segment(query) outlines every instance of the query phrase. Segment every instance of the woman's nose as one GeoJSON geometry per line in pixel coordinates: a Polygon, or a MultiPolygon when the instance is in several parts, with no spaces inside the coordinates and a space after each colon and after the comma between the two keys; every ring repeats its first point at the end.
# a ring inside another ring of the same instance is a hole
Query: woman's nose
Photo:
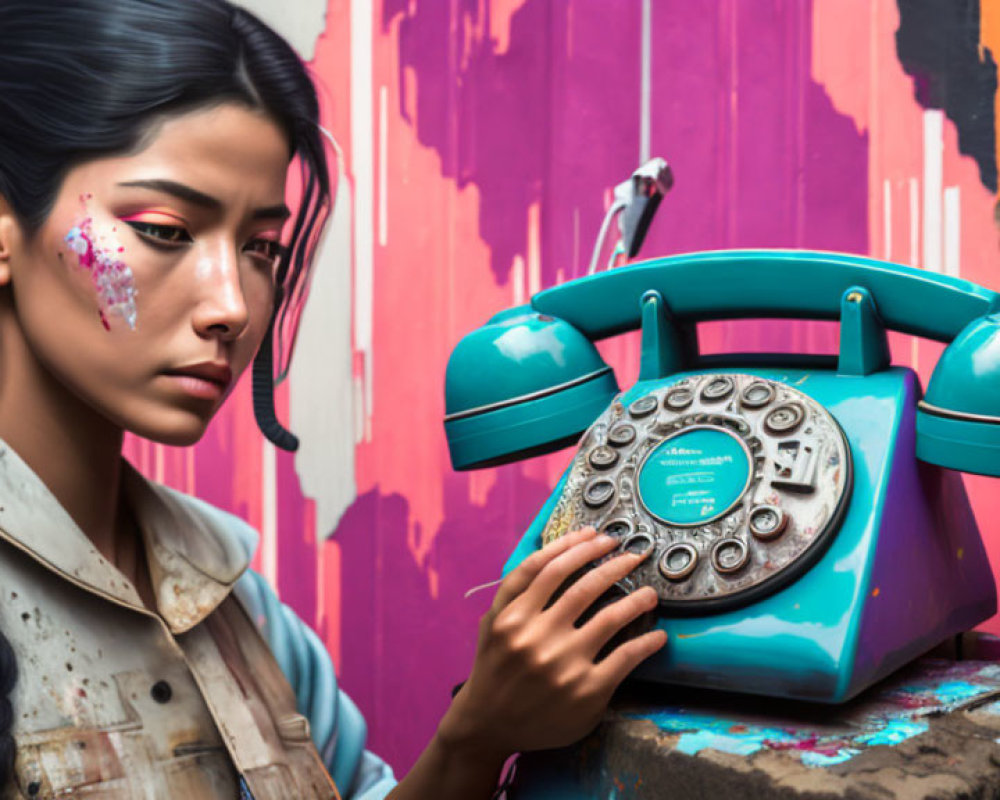
{"type": "Polygon", "coordinates": [[[220,245],[205,248],[198,256],[193,275],[198,301],[193,318],[194,327],[199,334],[206,337],[216,336],[226,340],[236,339],[249,323],[249,313],[239,268],[239,253],[232,244],[220,245]]]}

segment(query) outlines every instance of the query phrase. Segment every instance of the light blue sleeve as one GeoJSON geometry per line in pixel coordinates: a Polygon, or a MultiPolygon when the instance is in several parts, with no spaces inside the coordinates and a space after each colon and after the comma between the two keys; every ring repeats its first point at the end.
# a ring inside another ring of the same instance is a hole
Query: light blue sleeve
{"type": "Polygon", "coordinates": [[[234,593],[260,628],[296,695],[298,711],[308,718],[314,743],[344,800],[382,800],[396,784],[391,768],[377,757],[364,749],[367,729],[363,716],[347,695],[339,689],[330,656],[316,634],[286,605],[281,602],[262,576],[248,569],[235,585],[234,593]]]}

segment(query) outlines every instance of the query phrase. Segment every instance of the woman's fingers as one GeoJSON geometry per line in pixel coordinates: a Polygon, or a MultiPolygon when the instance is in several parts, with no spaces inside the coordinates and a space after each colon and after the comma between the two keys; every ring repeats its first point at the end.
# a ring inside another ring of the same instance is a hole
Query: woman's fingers
{"type": "Polygon", "coordinates": [[[497,614],[516,597],[525,591],[535,578],[548,564],[571,548],[596,536],[596,531],[589,526],[568,533],[545,546],[528,557],[505,578],[496,593],[491,610],[497,614]]]}
{"type": "Polygon", "coordinates": [[[657,592],[651,586],[646,586],[604,607],[580,628],[579,634],[584,641],[585,653],[590,658],[595,657],[604,645],[623,629],[643,614],[656,608],[658,601],[657,592]]]}
{"type": "Polygon", "coordinates": [[[520,612],[531,615],[538,613],[547,605],[555,592],[575,573],[612,550],[617,544],[617,540],[610,536],[600,535],[576,544],[549,561],[538,573],[517,599],[520,612]]]}
{"type": "Polygon", "coordinates": [[[559,599],[555,602],[550,610],[550,615],[571,623],[575,622],[596,600],[616,583],[632,572],[645,559],[646,555],[627,552],[607,561],[586,573],[569,586],[559,599]]]}
{"type": "Polygon", "coordinates": [[[668,637],[663,629],[657,629],[626,641],[617,647],[594,667],[593,676],[601,687],[609,690],[609,695],[636,667],[666,644],[668,637]]]}

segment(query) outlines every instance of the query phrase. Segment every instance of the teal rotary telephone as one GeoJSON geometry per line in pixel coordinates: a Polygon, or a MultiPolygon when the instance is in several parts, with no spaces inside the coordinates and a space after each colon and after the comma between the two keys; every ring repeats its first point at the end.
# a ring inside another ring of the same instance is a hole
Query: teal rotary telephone
{"type": "Polygon", "coordinates": [[[960,477],[954,470],[1000,476],[1000,295],[972,283],[856,256],[817,252],[762,250],[694,253],[646,261],[582,278],[536,294],[530,304],[504,311],[458,342],[447,367],[445,429],[455,469],[490,466],[579,443],[571,464],[505,566],[507,572],[542,544],[587,523],[618,538],[621,549],[651,552],[641,567],[617,587],[621,593],[651,584],[661,599],[652,621],[670,634],[670,644],[640,667],[637,676],[659,681],[829,702],[842,702],[948,637],[979,624],[997,611],[993,577],[960,477]],[[698,355],[697,322],[738,317],[809,317],[841,321],[838,356],[756,354],[698,355]],[[923,399],[913,370],[890,366],[885,328],[951,343],[940,358],[923,399]],[[592,342],[641,327],[640,380],[623,393],[592,342]]]}

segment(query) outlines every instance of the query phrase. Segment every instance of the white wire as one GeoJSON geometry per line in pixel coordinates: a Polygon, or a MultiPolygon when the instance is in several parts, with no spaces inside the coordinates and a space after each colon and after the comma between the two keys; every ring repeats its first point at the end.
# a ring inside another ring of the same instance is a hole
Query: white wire
{"type": "Polygon", "coordinates": [[[601,249],[611,223],[615,215],[626,207],[627,203],[622,200],[616,200],[609,208],[603,220],[590,262],[587,275],[593,275],[596,271],[601,249]]]}
{"type": "Polygon", "coordinates": [[[473,595],[483,590],[499,585],[505,579],[501,577],[499,579],[470,588],[464,595],[464,598],[467,599],[473,595]]]}

